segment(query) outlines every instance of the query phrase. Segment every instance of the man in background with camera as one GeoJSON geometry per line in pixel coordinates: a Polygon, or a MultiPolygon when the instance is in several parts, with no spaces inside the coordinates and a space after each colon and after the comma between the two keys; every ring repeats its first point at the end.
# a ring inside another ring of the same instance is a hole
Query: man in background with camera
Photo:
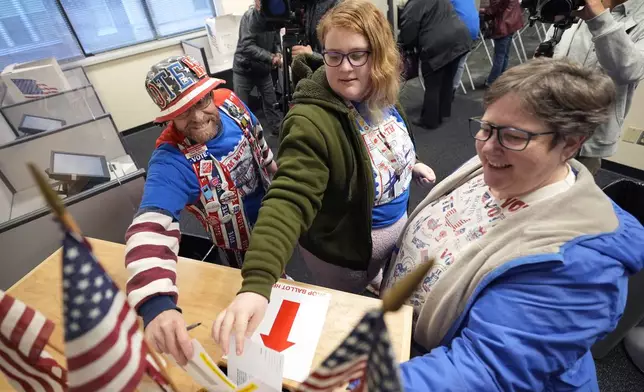
{"type": "Polygon", "coordinates": [[[268,127],[272,135],[278,135],[282,116],[276,106],[277,102],[274,83],[271,73],[272,69],[282,65],[282,56],[280,52],[280,37],[277,31],[267,31],[257,32],[258,28],[254,26],[259,23],[261,4],[260,0],[255,0],[255,4],[247,10],[240,21],[239,38],[233,61],[233,83],[235,94],[248,105],[250,93],[255,86],[262,98],[263,111],[266,118],[268,127]]]}
{"type": "Polygon", "coordinates": [[[317,26],[324,15],[328,11],[336,5],[341,0],[301,0],[297,1],[289,0],[265,0],[270,5],[275,4],[277,9],[281,8],[278,4],[288,1],[290,2],[290,7],[294,12],[298,7],[302,7],[302,13],[296,12],[296,15],[301,15],[302,20],[298,21],[304,26],[304,38],[306,45],[301,44],[292,46],[292,55],[294,56],[305,53],[311,54],[316,52],[321,62],[321,56],[322,46],[318,39],[316,30],[317,26]]]}
{"type": "Polygon", "coordinates": [[[338,0],[308,0],[303,2],[304,4],[304,23],[306,39],[309,45],[295,45],[292,49],[292,55],[295,56],[304,53],[317,53],[321,58],[322,46],[318,39],[316,30],[317,26],[324,15],[340,1],[338,0]]]}
{"type": "Polygon", "coordinates": [[[594,134],[583,144],[577,159],[581,162],[594,174],[601,168],[601,159],[615,154],[621,134],[624,119],[630,107],[633,94],[640,80],[644,79],[644,0],[603,0],[586,0],[585,7],[573,14],[583,19],[566,30],[554,51],[554,58],[567,57],[587,67],[600,67],[613,79],[617,88],[617,97],[615,109],[608,122],[596,129],[594,134]]]}

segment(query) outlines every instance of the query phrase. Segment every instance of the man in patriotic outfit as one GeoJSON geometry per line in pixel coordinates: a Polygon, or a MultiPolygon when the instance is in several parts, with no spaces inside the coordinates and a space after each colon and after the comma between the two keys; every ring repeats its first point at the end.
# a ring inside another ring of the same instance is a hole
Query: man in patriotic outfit
{"type": "Polygon", "coordinates": [[[241,266],[244,252],[247,248],[251,229],[256,220],[262,199],[277,167],[264,139],[261,125],[240,99],[227,89],[215,89],[224,81],[208,77],[202,65],[186,55],[168,58],[153,66],[147,76],[145,84],[148,93],[161,110],[161,115],[154,121],[168,125],[157,141],[156,149],[150,159],[142,203],[126,235],[127,246],[125,263],[130,276],[127,285],[128,300],[144,321],[146,338],[162,352],[171,354],[182,365],[192,354],[192,348],[183,318],[177,305],[176,266],[180,235],[179,218],[184,206],[200,220],[216,246],[225,250],[231,265],[241,266]]]}

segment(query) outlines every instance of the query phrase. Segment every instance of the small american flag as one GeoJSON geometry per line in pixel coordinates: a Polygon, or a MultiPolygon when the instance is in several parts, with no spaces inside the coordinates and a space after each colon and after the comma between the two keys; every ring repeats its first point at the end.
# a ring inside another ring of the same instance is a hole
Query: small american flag
{"type": "Polygon", "coordinates": [[[398,368],[394,358],[382,310],[375,310],[367,313],[349,335],[298,388],[297,392],[309,392],[332,391],[352,380],[360,379],[362,384],[366,383],[369,392],[386,392],[401,391],[402,389],[399,379],[398,368]]]}
{"type": "Polygon", "coordinates": [[[148,351],[138,324],[136,315],[129,305],[125,294],[121,292],[94,257],[89,243],[80,236],[67,232],[63,244],[63,296],[64,304],[66,353],[69,372],[69,391],[134,391],[145,373],[149,374],[160,384],[159,372],[154,369],[148,357],[148,351]]]}
{"type": "Polygon", "coordinates": [[[41,313],[27,306],[23,303],[0,291],[0,369],[5,375],[9,383],[16,391],[37,392],[63,392],[66,388],[66,372],[44,349],[54,327],[53,322],[44,317],[41,313]]]}
{"type": "Polygon", "coordinates": [[[15,78],[17,79],[10,79],[26,98],[37,98],[46,95],[58,93],[58,88],[50,86],[45,83],[40,83],[33,79],[29,79],[15,78]]]}

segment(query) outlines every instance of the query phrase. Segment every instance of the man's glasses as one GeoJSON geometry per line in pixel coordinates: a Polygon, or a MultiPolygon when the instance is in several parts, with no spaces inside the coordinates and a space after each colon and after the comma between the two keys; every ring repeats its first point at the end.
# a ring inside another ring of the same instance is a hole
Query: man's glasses
{"type": "Polygon", "coordinates": [[[336,67],[340,66],[346,57],[350,64],[354,67],[358,67],[362,66],[366,63],[371,52],[362,50],[364,51],[355,51],[344,54],[339,52],[327,51],[323,52],[323,58],[326,65],[330,67],[336,67]]]}
{"type": "Polygon", "coordinates": [[[537,133],[523,130],[511,127],[501,126],[497,126],[488,122],[484,121],[479,118],[469,118],[469,130],[472,137],[477,140],[485,142],[491,138],[495,130],[496,130],[498,140],[501,146],[514,151],[523,151],[527,146],[532,138],[543,135],[556,134],[556,132],[545,132],[537,133]]]}
{"type": "Polygon", "coordinates": [[[175,117],[175,119],[183,120],[188,118],[194,110],[203,110],[207,108],[212,102],[212,95],[213,94],[209,93],[198,101],[184,112],[181,114],[175,117]]]}

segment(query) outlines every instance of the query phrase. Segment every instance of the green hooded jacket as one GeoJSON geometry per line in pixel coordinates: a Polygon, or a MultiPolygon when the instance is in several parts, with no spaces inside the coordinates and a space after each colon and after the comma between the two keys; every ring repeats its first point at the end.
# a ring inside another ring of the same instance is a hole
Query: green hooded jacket
{"type": "MultiPolygon", "coordinates": [[[[298,56],[293,62],[293,77],[297,87],[293,96],[293,105],[282,122],[280,147],[277,156],[278,170],[263,200],[242,268],[243,283],[240,292],[255,292],[269,299],[272,286],[281,276],[298,240],[303,247],[322,260],[331,264],[355,270],[366,270],[371,257],[372,210],[374,203],[374,184],[371,160],[354,119],[345,103],[329,86],[322,61],[312,56],[298,56]]],[[[409,129],[409,124],[399,104],[395,106],[409,129]]]]}

